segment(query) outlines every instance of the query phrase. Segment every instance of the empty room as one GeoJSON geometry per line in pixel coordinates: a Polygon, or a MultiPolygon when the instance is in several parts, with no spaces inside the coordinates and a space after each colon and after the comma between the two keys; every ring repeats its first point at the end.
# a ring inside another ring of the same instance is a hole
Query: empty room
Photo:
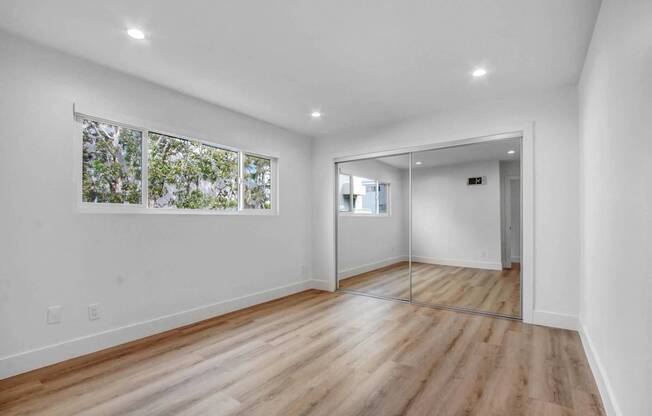
{"type": "Polygon", "coordinates": [[[652,416],[652,152],[652,0],[580,0],[252,1],[0,0],[0,415],[299,415],[652,416]]]}

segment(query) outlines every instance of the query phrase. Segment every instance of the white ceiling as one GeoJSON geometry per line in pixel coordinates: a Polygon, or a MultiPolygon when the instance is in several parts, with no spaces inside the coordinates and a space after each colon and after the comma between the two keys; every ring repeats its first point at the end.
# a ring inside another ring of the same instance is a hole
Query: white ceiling
{"type": "Polygon", "coordinates": [[[315,137],[349,129],[379,125],[495,97],[536,91],[577,82],[599,6],[599,0],[332,0],[319,2],[295,0],[260,1],[160,0],[4,0],[0,2],[0,28],[191,95],[315,137]],[[126,37],[125,29],[136,26],[144,30],[148,39],[139,42],[126,37]],[[477,66],[484,66],[490,71],[485,80],[473,80],[469,73],[477,66]],[[309,113],[316,108],[324,112],[323,120],[312,120],[309,113]]]}
{"type": "MultiPolygon", "coordinates": [[[[520,138],[506,139],[455,147],[425,151],[418,152],[413,154],[413,168],[417,169],[481,161],[516,161],[520,160],[520,138]],[[515,154],[508,154],[508,150],[514,150],[515,154]],[[422,162],[419,166],[416,162],[422,162]]],[[[410,160],[404,155],[395,156],[379,158],[378,160],[391,166],[402,169],[407,169],[410,160]]]]}

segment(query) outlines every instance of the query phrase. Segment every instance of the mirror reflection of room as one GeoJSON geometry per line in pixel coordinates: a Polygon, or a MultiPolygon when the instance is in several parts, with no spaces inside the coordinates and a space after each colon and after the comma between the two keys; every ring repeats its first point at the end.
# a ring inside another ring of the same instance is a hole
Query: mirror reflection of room
{"type": "Polygon", "coordinates": [[[521,316],[520,239],[520,139],[509,139],[413,153],[412,188],[412,294],[414,302],[468,309],[502,315],[517,317],[521,316]]]}
{"type": "Polygon", "coordinates": [[[338,210],[337,257],[339,288],[384,297],[409,300],[409,286],[408,240],[409,155],[402,155],[346,162],[337,165],[338,175],[338,210]]]}

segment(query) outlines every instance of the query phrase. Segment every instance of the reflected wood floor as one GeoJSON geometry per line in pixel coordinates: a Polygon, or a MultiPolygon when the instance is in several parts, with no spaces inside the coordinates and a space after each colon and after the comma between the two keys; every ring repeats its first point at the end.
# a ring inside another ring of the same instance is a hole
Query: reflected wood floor
{"type": "MultiPolygon", "coordinates": [[[[505,269],[501,271],[430,264],[413,262],[413,300],[421,303],[459,307],[517,317],[521,317],[520,304],[520,266],[514,262],[512,269],[505,269]]],[[[409,278],[407,261],[398,263],[340,280],[340,288],[354,290],[379,296],[409,299],[409,278]]]]}
{"type": "Polygon", "coordinates": [[[576,332],[522,324],[516,321],[465,314],[360,296],[311,290],[42,369],[0,382],[0,415],[305,415],[477,415],[580,416],[603,415],[601,401],[576,332]]]}

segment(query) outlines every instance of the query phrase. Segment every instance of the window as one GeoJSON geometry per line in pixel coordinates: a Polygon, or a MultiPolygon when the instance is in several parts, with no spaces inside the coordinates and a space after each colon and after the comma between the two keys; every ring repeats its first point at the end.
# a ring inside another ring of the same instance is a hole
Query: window
{"type": "Polygon", "coordinates": [[[87,119],[82,119],[82,201],[90,203],[133,204],[140,204],[142,197],[142,132],[114,125],[87,119]]]}
{"type": "Polygon", "coordinates": [[[376,206],[377,202],[377,183],[375,180],[354,176],[353,177],[353,189],[352,193],[353,201],[353,210],[355,213],[372,214],[376,214],[377,212],[376,206]]]}
{"type": "Polygon", "coordinates": [[[195,141],[187,140],[150,132],[148,146],[148,205],[152,208],[174,208],[224,210],[238,210],[238,152],[222,149],[195,141]]]}
{"type": "Polygon", "coordinates": [[[200,210],[210,212],[240,213],[244,210],[254,213],[274,213],[276,185],[276,159],[223,147],[191,138],[177,136],[131,127],[86,116],[76,115],[81,131],[81,203],[83,207],[131,206],[127,212],[171,212],[200,210]]]}
{"type": "Polygon", "coordinates": [[[389,183],[378,183],[378,214],[388,214],[389,190],[389,183]]]}
{"type": "Polygon", "coordinates": [[[389,215],[389,183],[382,183],[377,180],[340,173],[339,175],[338,194],[338,208],[339,212],[363,215],[389,215]]]}
{"type": "Polygon", "coordinates": [[[350,176],[341,174],[339,176],[339,187],[338,185],[339,193],[339,212],[351,212],[351,205],[350,176]]]}
{"type": "Polygon", "coordinates": [[[245,154],[244,159],[244,196],[243,201],[245,209],[271,209],[271,197],[272,193],[271,184],[271,160],[266,158],[245,154]]]}

